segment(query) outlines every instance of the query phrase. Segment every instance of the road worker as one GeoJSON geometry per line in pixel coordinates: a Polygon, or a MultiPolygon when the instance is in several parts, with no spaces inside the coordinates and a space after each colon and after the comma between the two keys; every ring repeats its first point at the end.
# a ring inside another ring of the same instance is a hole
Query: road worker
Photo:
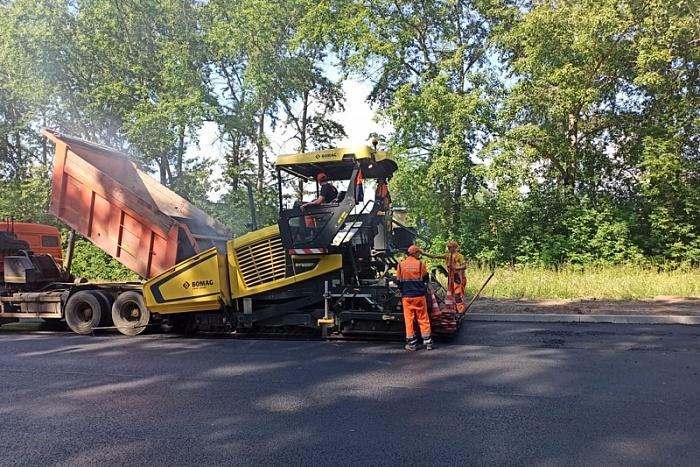
{"type": "Polygon", "coordinates": [[[390,209],[391,204],[391,200],[386,179],[381,177],[377,182],[377,186],[375,192],[375,201],[380,207],[380,212],[382,213],[390,209]]]}
{"type": "Polygon", "coordinates": [[[307,206],[312,205],[317,205],[330,203],[338,197],[338,190],[329,182],[327,174],[323,172],[319,172],[316,177],[316,181],[321,185],[320,189],[319,196],[311,202],[300,205],[303,211],[307,206]]]}
{"type": "Polygon", "coordinates": [[[423,250],[412,244],[408,249],[408,256],[397,266],[397,277],[399,281],[402,298],[402,304],[406,333],[406,343],[405,348],[410,351],[417,351],[418,341],[414,328],[414,320],[417,319],[424,345],[427,350],[432,350],[433,346],[426,296],[427,291],[426,281],[428,274],[426,266],[420,259],[423,250]]]}
{"type": "Polygon", "coordinates": [[[448,250],[443,256],[433,255],[424,255],[427,257],[445,260],[445,264],[448,274],[448,285],[447,289],[452,295],[454,300],[456,312],[463,313],[465,309],[464,293],[465,281],[465,277],[464,272],[466,268],[466,262],[463,255],[458,251],[459,247],[456,241],[452,240],[447,245],[448,250]]]}
{"type": "MultiPolygon", "coordinates": [[[[338,191],[328,180],[327,173],[321,172],[316,175],[316,180],[320,185],[319,196],[311,202],[302,204],[300,208],[302,212],[309,206],[325,204],[330,203],[338,197],[338,191]]],[[[306,231],[304,237],[308,237],[307,240],[312,239],[316,231],[322,227],[322,225],[318,225],[321,221],[321,217],[310,215],[306,215],[304,218],[304,224],[306,231]]]]}

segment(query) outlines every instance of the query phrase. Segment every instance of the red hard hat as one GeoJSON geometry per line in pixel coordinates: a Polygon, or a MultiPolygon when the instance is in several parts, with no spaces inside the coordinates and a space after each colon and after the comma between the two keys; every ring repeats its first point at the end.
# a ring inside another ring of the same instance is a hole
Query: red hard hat
{"type": "Polygon", "coordinates": [[[458,243],[456,241],[452,240],[453,241],[449,241],[447,245],[448,248],[458,248],[458,243]]]}
{"type": "Polygon", "coordinates": [[[414,245],[410,245],[407,251],[407,253],[410,255],[415,255],[421,253],[423,253],[423,250],[420,248],[414,245]]]}
{"type": "Polygon", "coordinates": [[[322,172],[321,172],[317,174],[316,179],[319,182],[323,182],[328,180],[328,177],[326,173],[322,172]]]}

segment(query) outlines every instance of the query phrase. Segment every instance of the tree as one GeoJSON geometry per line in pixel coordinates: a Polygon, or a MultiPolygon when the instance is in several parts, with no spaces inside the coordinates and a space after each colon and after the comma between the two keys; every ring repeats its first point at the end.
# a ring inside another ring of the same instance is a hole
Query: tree
{"type": "Polygon", "coordinates": [[[63,94],[63,67],[60,61],[61,53],[71,40],[67,31],[71,29],[72,19],[67,13],[65,2],[60,0],[43,0],[39,2],[21,0],[0,5],[0,180],[21,180],[28,176],[32,165],[39,164],[47,169],[50,162],[49,151],[45,141],[36,133],[38,127],[60,121],[64,115],[56,109],[63,94]]]}
{"type": "Polygon", "coordinates": [[[241,165],[244,144],[251,143],[253,147],[251,152],[255,155],[255,183],[259,195],[265,190],[267,169],[266,150],[268,143],[266,127],[275,122],[281,90],[279,86],[280,63],[286,55],[294,23],[298,21],[299,9],[295,1],[271,2],[256,0],[233,1],[229,0],[217,0],[209,2],[207,12],[209,33],[207,37],[214,59],[212,65],[214,76],[212,80],[214,93],[220,100],[218,121],[232,145],[232,163],[241,165]]]}
{"type": "Polygon", "coordinates": [[[269,175],[271,166],[268,156],[268,131],[282,125],[291,131],[291,137],[297,141],[299,151],[328,146],[336,138],[344,135],[344,129],[331,118],[332,113],[342,108],[343,95],[339,85],[326,77],[321,66],[326,55],[326,46],[299,33],[298,27],[309,10],[310,2],[298,0],[281,2],[216,0],[208,3],[206,13],[206,36],[211,58],[210,86],[214,97],[218,103],[215,119],[228,146],[226,161],[226,174],[232,190],[226,197],[228,204],[247,217],[247,202],[241,181],[255,182],[256,199],[261,205],[261,218],[267,210],[268,204],[276,204],[276,185],[269,175]]]}
{"type": "Polygon", "coordinates": [[[43,125],[120,148],[160,175],[160,180],[243,232],[249,219],[245,184],[253,183],[261,224],[275,222],[277,195],[270,154],[270,133],[283,127],[300,151],[328,147],[345,132],[333,115],[343,108],[342,79],[360,76],[373,85],[367,99],[393,128],[387,142],[398,156],[400,168],[391,182],[393,198],[429,227],[436,248],[455,237],[469,257],[488,262],[573,263],[654,261],[697,264],[700,260],[700,40],[697,11],[692,1],[588,0],[323,0],[144,0],[0,0],[0,213],[44,221],[51,151],[38,131],[43,125]],[[229,187],[218,202],[210,203],[213,160],[189,160],[185,155],[204,120],[216,122],[226,148],[224,181],[229,187]],[[343,66],[339,80],[331,70],[335,60],[343,66]]]}
{"type": "MultiPolygon", "coordinates": [[[[313,23],[319,23],[333,17],[343,18],[342,24],[334,23],[317,33],[333,40],[347,70],[359,74],[374,85],[368,100],[376,105],[395,130],[389,143],[401,158],[401,168],[392,185],[396,200],[407,204],[423,216],[439,240],[456,236],[464,239],[462,216],[465,205],[472,201],[481,184],[474,167],[480,150],[490,136],[494,101],[491,97],[498,94],[497,85],[489,71],[486,44],[488,32],[486,20],[473,1],[403,1],[376,0],[368,2],[324,2],[317,8],[313,23]]],[[[307,27],[311,30],[316,27],[311,21],[307,27]]]]}
{"type": "Polygon", "coordinates": [[[82,76],[89,76],[86,93],[92,107],[96,107],[116,117],[132,149],[141,154],[145,165],[156,164],[162,183],[176,186],[184,171],[184,155],[188,134],[191,140],[207,109],[204,84],[204,60],[198,22],[199,8],[193,0],[150,0],[142,2],[114,2],[107,0],[85,0],[79,4],[76,18],[78,67],[82,76]]]}
{"type": "Polygon", "coordinates": [[[648,253],[664,260],[700,263],[700,33],[698,13],[690,1],[673,2],[649,1],[637,6],[634,10],[635,21],[638,25],[639,37],[636,43],[636,55],[634,84],[645,90],[646,98],[643,113],[644,123],[641,134],[640,175],[643,213],[648,215],[647,229],[642,230],[642,239],[648,253]]]}
{"type": "MultiPolygon", "coordinates": [[[[601,217],[612,225],[621,222],[628,224],[625,230],[645,252],[678,261],[682,257],[696,261],[698,213],[696,192],[698,143],[697,137],[698,103],[697,48],[689,47],[697,37],[696,21],[688,3],[681,2],[671,7],[665,2],[569,1],[547,2],[512,8],[495,30],[494,39],[501,47],[513,81],[501,115],[505,130],[501,139],[492,145],[496,180],[512,179],[533,193],[548,194],[554,200],[563,196],[555,190],[570,191],[568,211],[581,213],[583,223],[590,208],[602,213],[611,202],[615,218],[601,217]]],[[[568,238],[575,224],[560,217],[562,233],[568,238]]]]}
{"type": "MultiPolygon", "coordinates": [[[[291,138],[297,142],[296,150],[300,152],[331,147],[335,140],[347,136],[344,127],[332,118],[334,113],[344,110],[344,98],[341,82],[334,82],[326,77],[321,66],[327,59],[327,44],[317,41],[312,35],[310,38],[304,37],[302,28],[302,34],[297,33],[292,43],[293,47],[280,72],[280,87],[283,91],[280,96],[281,106],[284,112],[284,125],[291,130],[291,138]]],[[[301,200],[304,195],[304,180],[299,180],[297,195],[301,200]]]]}

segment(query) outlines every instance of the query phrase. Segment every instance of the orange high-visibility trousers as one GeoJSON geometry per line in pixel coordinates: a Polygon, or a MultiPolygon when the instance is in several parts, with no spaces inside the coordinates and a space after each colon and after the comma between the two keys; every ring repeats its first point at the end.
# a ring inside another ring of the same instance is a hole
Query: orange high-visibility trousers
{"type": "Polygon", "coordinates": [[[456,311],[460,313],[463,313],[465,309],[464,294],[464,287],[465,283],[464,276],[462,271],[451,271],[450,274],[450,281],[449,279],[448,287],[452,293],[456,311]]]}
{"type": "Polygon", "coordinates": [[[431,335],[431,330],[427,307],[426,296],[420,296],[418,297],[402,297],[402,305],[407,338],[415,337],[414,323],[414,319],[418,320],[419,325],[422,337],[427,337],[431,335]]]}

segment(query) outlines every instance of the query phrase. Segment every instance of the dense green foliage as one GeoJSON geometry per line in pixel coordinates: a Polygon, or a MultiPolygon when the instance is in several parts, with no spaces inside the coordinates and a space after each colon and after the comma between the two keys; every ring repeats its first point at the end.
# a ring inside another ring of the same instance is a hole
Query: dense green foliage
{"type": "Polygon", "coordinates": [[[602,262],[652,262],[699,263],[700,229],[700,71],[700,24],[690,2],[580,0],[572,1],[502,2],[446,1],[333,2],[358,20],[339,34],[348,65],[376,84],[371,95],[395,129],[390,141],[403,157],[402,170],[393,182],[397,197],[425,222],[438,244],[455,237],[469,256],[485,262],[553,264],[602,262]]]}
{"type": "MultiPolygon", "coordinates": [[[[80,239],[75,242],[74,258],[71,267],[71,271],[74,276],[80,278],[86,278],[92,281],[138,281],[139,277],[103,252],[91,243],[84,240],[80,239]]],[[[64,247],[66,244],[67,235],[64,235],[64,247]]]]}
{"type": "MultiPolygon", "coordinates": [[[[399,155],[401,168],[391,183],[395,203],[408,207],[410,214],[433,239],[436,252],[451,238],[458,239],[466,256],[482,263],[558,266],[569,263],[696,265],[700,262],[700,16],[691,0],[532,0],[208,0],[4,0],[0,8],[0,215],[50,222],[46,208],[52,149],[38,133],[43,125],[124,149],[171,187],[241,233],[249,221],[245,184],[254,186],[261,225],[275,219],[276,186],[272,178],[270,134],[282,127],[301,151],[331,146],[346,132],[333,116],[345,106],[341,80],[349,76],[372,83],[368,99],[393,130],[383,140],[399,155]],[[213,160],[185,157],[204,124],[216,125],[225,153],[222,167],[213,160]],[[209,200],[214,187],[221,198],[209,200]]],[[[107,280],[109,264],[88,254],[84,270],[107,280]]]]}

